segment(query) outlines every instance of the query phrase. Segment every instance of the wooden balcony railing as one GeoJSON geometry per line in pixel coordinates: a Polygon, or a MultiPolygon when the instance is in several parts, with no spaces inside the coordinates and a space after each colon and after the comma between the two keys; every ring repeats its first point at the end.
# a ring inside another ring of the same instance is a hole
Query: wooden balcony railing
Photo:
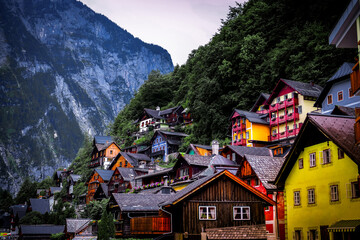
{"type": "Polygon", "coordinates": [[[352,94],[356,95],[360,94],[360,76],[359,67],[359,63],[358,61],[352,69],[353,71],[350,75],[351,82],[351,86],[352,94]]]}
{"type": "Polygon", "coordinates": [[[162,217],[135,217],[137,218],[133,218],[130,220],[130,224],[131,234],[147,234],[145,235],[152,234],[161,234],[172,231],[171,230],[171,222],[170,218],[162,217]]]}

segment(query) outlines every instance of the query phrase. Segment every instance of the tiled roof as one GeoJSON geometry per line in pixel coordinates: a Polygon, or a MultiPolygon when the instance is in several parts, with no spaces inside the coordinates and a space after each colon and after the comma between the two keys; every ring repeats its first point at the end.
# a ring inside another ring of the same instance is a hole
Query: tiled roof
{"type": "Polygon", "coordinates": [[[144,154],[136,153],[127,153],[129,156],[139,161],[151,161],[151,160],[148,155],[144,154]]]}
{"type": "Polygon", "coordinates": [[[188,135],[184,133],[178,132],[174,132],[162,131],[158,131],[166,135],[176,136],[183,137],[187,137],[188,135]]]}
{"type": "Polygon", "coordinates": [[[157,171],[155,171],[151,173],[145,174],[147,175],[141,175],[134,178],[136,179],[146,178],[150,177],[157,176],[161,175],[159,176],[164,176],[168,174],[169,172],[173,171],[173,168],[168,168],[163,170],[157,171]]]}
{"type": "Polygon", "coordinates": [[[349,77],[349,76],[353,71],[352,72],[352,68],[355,64],[354,63],[344,62],[340,68],[337,71],[327,82],[330,82],[336,80],[345,76],[349,77]]]}
{"type": "Polygon", "coordinates": [[[153,118],[158,119],[162,119],[164,118],[159,115],[159,113],[161,112],[156,110],[144,108],[144,110],[147,114],[153,118]]]}
{"type": "Polygon", "coordinates": [[[193,155],[185,154],[182,156],[186,162],[190,165],[203,166],[207,166],[209,165],[211,160],[211,156],[205,156],[193,155]]]}
{"type": "Polygon", "coordinates": [[[266,121],[268,114],[260,114],[253,112],[246,111],[237,109],[233,110],[238,113],[241,117],[246,117],[249,121],[253,123],[257,123],[262,124],[269,125],[269,122],[266,121]]]}
{"type": "Polygon", "coordinates": [[[81,177],[81,175],[74,174],[70,174],[70,176],[74,182],[77,182],[81,177]]]}
{"type": "Polygon", "coordinates": [[[215,155],[211,157],[211,161],[210,164],[214,166],[238,166],[238,164],[233,161],[230,160],[226,158],[221,155],[215,155]]]}
{"type": "Polygon", "coordinates": [[[109,181],[111,178],[114,171],[113,170],[109,170],[95,169],[95,170],[105,182],[109,181]]]}
{"type": "Polygon", "coordinates": [[[32,211],[36,211],[42,214],[49,213],[50,213],[50,206],[49,199],[44,199],[30,198],[30,202],[32,210],[32,211]]]}
{"type": "Polygon", "coordinates": [[[252,147],[240,146],[236,146],[228,145],[230,146],[226,146],[229,148],[237,154],[241,156],[242,157],[244,157],[245,154],[263,156],[271,156],[270,151],[268,148],[262,147],[252,147]]]}
{"type": "Polygon", "coordinates": [[[135,179],[133,178],[136,177],[136,173],[134,169],[132,168],[127,168],[117,167],[118,170],[121,176],[123,177],[124,181],[128,181],[129,182],[135,179]]]}
{"type": "Polygon", "coordinates": [[[298,92],[302,95],[304,96],[313,97],[318,97],[323,89],[321,86],[314,84],[296,81],[284,79],[281,79],[282,81],[298,92]]]}
{"type": "Polygon", "coordinates": [[[177,106],[175,107],[174,107],[160,111],[159,115],[163,115],[172,113],[180,108],[183,108],[181,106],[177,106]]]}
{"type": "Polygon", "coordinates": [[[20,220],[23,216],[25,216],[27,209],[28,206],[26,205],[14,205],[9,208],[11,209],[13,214],[14,214],[15,217],[17,214],[20,220]]]}
{"type": "Polygon", "coordinates": [[[103,192],[106,198],[107,196],[108,198],[108,187],[107,183],[101,183],[100,186],[101,187],[97,189],[101,189],[103,192]]]}
{"type": "Polygon", "coordinates": [[[260,94],[258,98],[255,102],[250,111],[252,112],[256,112],[259,106],[261,105],[260,101],[262,100],[262,102],[265,102],[270,96],[270,94],[264,93],[260,93],[260,94]]]}
{"type": "Polygon", "coordinates": [[[66,226],[67,232],[72,233],[74,233],[88,225],[90,223],[91,219],[66,219],[66,226]]]}
{"type": "Polygon", "coordinates": [[[281,157],[259,156],[249,155],[245,155],[246,160],[247,160],[251,167],[266,189],[276,189],[275,185],[269,183],[270,181],[274,181],[283,164],[285,160],[285,159],[281,157]]]}
{"type": "Polygon", "coordinates": [[[164,194],[149,194],[145,196],[146,195],[140,194],[133,194],[117,193],[113,193],[113,196],[119,207],[122,212],[126,212],[147,211],[158,211],[159,209],[159,203],[165,201],[169,196],[170,195],[164,194]]]}
{"type": "Polygon", "coordinates": [[[208,150],[212,150],[212,146],[207,145],[193,144],[192,143],[193,146],[208,150]]]}
{"type": "Polygon", "coordinates": [[[336,115],[352,116],[354,117],[356,116],[355,111],[355,109],[350,107],[347,107],[336,105],[332,111],[331,114],[336,115]]]}
{"type": "Polygon", "coordinates": [[[105,143],[109,142],[107,143],[112,142],[114,141],[112,136],[94,136],[94,140],[95,144],[107,144],[105,143]]]}
{"type": "Polygon", "coordinates": [[[244,226],[229,227],[221,228],[210,228],[206,229],[206,234],[208,239],[258,239],[256,240],[263,239],[267,239],[266,229],[266,225],[246,225],[244,226]]]}
{"type": "Polygon", "coordinates": [[[46,235],[60,233],[64,232],[65,225],[20,225],[21,230],[22,234],[29,235],[46,235]]]}

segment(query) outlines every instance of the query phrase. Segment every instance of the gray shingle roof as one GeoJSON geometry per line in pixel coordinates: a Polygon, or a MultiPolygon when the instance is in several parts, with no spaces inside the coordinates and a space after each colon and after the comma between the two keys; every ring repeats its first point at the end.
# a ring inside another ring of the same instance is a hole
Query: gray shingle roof
{"type": "Polygon", "coordinates": [[[190,165],[203,166],[207,166],[209,165],[211,160],[211,156],[205,156],[193,155],[185,154],[182,156],[186,162],[190,165]]]}
{"type": "Polygon", "coordinates": [[[249,110],[252,112],[256,112],[258,108],[261,104],[261,103],[266,102],[266,101],[270,96],[270,94],[266,93],[260,93],[259,97],[258,98],[255,102],[251,109],[249,110]]]}
{"type": "Polygon", "coordinates": [[[46,235],[60,233],[64,232],[65,225],[20,225],[21,230],[22,234],[31,235],[46,235]]]}
{"type": "Polygon", "coordinates": [[[170,168],[166,169],[160,171],[156,171],[145,175],[141,175],[134,178],[137,179],[146,178],[150,177],[157,176],[161,175],[159,176],[164,176],[168,174],[169,172],[173,171],[173,168],[170,168]]]}
{"type": "Polygon", "coordinates": [[[318,97],[323,89],[321,86],[315,84],[311,85],[313,84],[297,81],[289,80],[285,79],[281,79],[282,81],[304,96],[313,97],[318,97]]]}
{"type": "Polygon", "coordinates": [[[269,149],[264,147],[253,147],[239,146],[235,146],[229,145],[228,147],[233,151],[242,157],[244,157],[245,154],[263,156],[269,156],[271,155],[269,149]]]}
{"type": "Polygon", "coordinates": [[[337,71],[327,82],[330,82],[346,76],[350,77],[349,76],[353,71],[352,72],[352,68],[355,64],[354,63],[344,62],[340,68],[337,71]]]}
{"type": "Polygon", "coordinates": [[[162,131],[158,131],[164,134],[174,136],[185,137],[189,136],[187,134],[179,132],[174,132],[162,131]]]}
{"type": "Polygon", "coordinates": [[[30,206],[31,204],[32,211],[36,211],[42,214],[49,213],[50,213],[50,206],[49,199],[44,199],[30,198],[30,206]]]}
{"type": "Polygon", "coordinates": [[[139,161],[151,161],[151,160],[148,155],[144,154],[136,153],[127,153],[129,156],[139,161]]]}
{"type": "Polygon", "coordinates": [[[14,205],[9,208],[11,209],[13,214],[14,214],[15,217],[17,214],[20,220],[23,216],[25,216],[27,209],[28,206],[26,205],[14,205]]]}
{"type": "Polygon", "coordinates": [[[266,121],[268,114],[260,114],[253,112],[246,111],[237,109],[233,110],[238,113],[241,117],[246,117],[250,122],[255,123],[263,124],[265,125],[269,125],[269,122],[266,121]]]}
{"type": "Polygon", "coordinates": [[[152,212],[160,210],[159,209],[159,204],[160,202],[164,202],[169,196],[170,195],[164,194],[150,194],[146,195],[140,194],[131,194],[117,193],[113,193],[113,196],[119,207],[122,212],[150,211],[152,212]]]}
{"type": "Polygon", "coordinates": [[[258,239],[256,240],[262,239],[266,240],[267,238],[266,227],[265,225],[248,225],[244,226],[229,227],[219,228],[207,228],[206,231],[206,235],[208,239],[258,239]]]}
{"type": "Polygon", "coordinates": [[[105,182],[109,181],[110,180],[112,176],[114,171],[113,170],[109,170],[95,169],[95,170],[105,182]]]}
{"type": "Polygon", "coordinates": [[[55,192],[60,192],[62,189],[62,187],[50,187],[50,190],[52,194],[57,193],[55,192]]]}
{"type": "Polygon", "coordinates": [[[135,179],[133,178],[136,177],[136,173],[134,169],[132,168],[127,168],[117,167],[117,169],[122,177],[123,177],[124,181],[128,181],[129,182],[135,179]]]}
{"type": "Polygon", "coordinates": [[[76,231],[80,230],[85,227],[90,223],[91,219],[66,219],[66,226],[67,232],[71,233],[75,233],[76,231]]]}
{"type": "Polygon", "coordinates": [[[355,111],[355,109],[350,107],[341,106],[337,105],[336,104],[334,108],[331,113],[331,114],[336,115],[352,116],[354,117],[356,116],[355,111]]]}
{"type": "Polygon", "coordinates": [[[230,160],[226,158],[221,155],[216,155],[212,156],[210,164],[214,166],[233,166],[235,167],[239,165],[233,161],[230,160]]]}
{"type": "Polygon", "coordinates": [[[81,175],[74,174],[70,174],[70,179],[71,177],[73,181],[76,182],[81,178],[81,175]]]}
{"type": "Polygon", "coordinates": [[[276,189],[275,185],[269,183],[270,181],[274,181],[283,164],[285,160],[286,159],[281,157],[259,156],[249,155],[245,155],[246,160],[247,160],[251,167],[266,189],[276,189]]]}

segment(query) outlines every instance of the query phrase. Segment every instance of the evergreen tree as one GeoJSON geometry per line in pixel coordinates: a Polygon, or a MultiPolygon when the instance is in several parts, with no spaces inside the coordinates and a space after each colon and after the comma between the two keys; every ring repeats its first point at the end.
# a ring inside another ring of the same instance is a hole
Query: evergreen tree
{"type": "Polygon", "coordinates": [[[10,206],[12,206],[14,202],[12,196],[9,191],[5,190],[4,190],[0,188],[0,210],[8,211],[10,206]]]}
{"type": "Polygon", "coordinates": [[[101,240],[109,240],[110,238],[115,236],[115,227],[113,219],[113,216],[106,211],[106,209],[104,209],[101,219],[99,222],[98,227],[98,239],[101,240]]]}
{"type": "Polygon", "coordinates": [[[21,186],[19,191],[15,199],[15,203],[18,204],[20,204],[29,203],[29,199],[32,198],[36,198],[37,196],[36,192],[37,190],[37,183],[30,180],[31,179],[27,177],[21,186]]]}

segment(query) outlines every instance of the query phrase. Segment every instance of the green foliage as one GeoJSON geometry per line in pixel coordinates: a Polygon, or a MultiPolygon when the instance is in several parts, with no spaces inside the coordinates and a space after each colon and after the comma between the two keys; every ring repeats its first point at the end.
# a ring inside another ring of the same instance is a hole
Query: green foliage
{"type": "Polygon", "coordinates": [[[5,190],[4,191],[1,187],[0,190],[0,210],[8,211],[10,206],[12,206],[14,202],[12,196],[9,191],[5,190]]]}
{"type": "Polygon", "coordinates": [[[104,209],[104,211],[102,213],[101,219],[98,224],[98,239],[101,240],[109,240],[110,238],[115,236],[115,229],[114,220],[112,215],[108,213],[106,209],[104,209]]]}
{"type": "Polygon", "coordinates": [[[50,237],[51,240],[65,240],[66,238],[66,237],[65,233],[55,233],[57,234],[52,234],[50,237]]]}
{"type": "Polygon", "coordinates": [[[73,194],[74,195],[73,202],[76,204],[80,203],[79,202],[79,197],[83,194],[87,192],[87,185],[86,187],[85,182],[77,182],[75,186],[74,185],[73,194]]]}
{"type": "Polygon", "coordinates": [[[29,203],[29,199],[32,198],[36,198],[37,184],[36,182],[32,182],[27,176],[24,181],[20,188],[20,189],[15,199],[15,204],[20,204],[29,203]]]}
{"type": "Polygon", "coordinates": [[[58,199],[57,201],[56,199],[56,203],[54,206],[54,212],[49,216],[50,220],[49,220],[52,224],[61,225],[65,225],[66,223],[66,218],[74,218],[76,217],[75,208],[68,202],[64,202],[60,199],[58,199]]]}
{"type": "MultiPolygon", "coordinates": [[[[53,186],[55,185],[55,183],[53,179],[54,178],[52,178],[49,176],[44,179],[44,180],[37,184],[37,188],[40,189],[48,189],[53,186]]],[[[56,175],[56,172],[55,173],[56,175]]]]}
{"type": "Polygon", "coordinates": [[[224,139],[228,137],[229,117],[235,108],[249,110],[261,92],[270,93],[280,78],[308,82],[312,80],[317,84],[321,85],[346,61],[352,61],[357,51],[350,49],[338,49],[328,44],[328,37],[334,25],[341,15],[347,3],[334,0],[305,0],[300,6],[291,0],[251,0],[230,8],[227,19],[223,20],[221,27],[208,44],[192,51],[185,65],[175,67],[173,73],[162,75],[158,73],[152,73],[136,95],[114,121],[112,133],[120,138],[126,137],[126,142],[132,143],[131,138],[127,138],[127,133],[131,132],[128,126],[141,115],[143,108],[168,107],[181,104],[189,109],[194,120],[191,133],[180,147],[180,151],[185,151],[190,142],[202,144],[207,144],[214,139],[224,139]]]}
{"type": "Polygon", "coordinates": [[[105,210],[108,203],[109,199],[104,199],[100,201],[92,201],[88,204],[86,206],[81,216],[84,218],[90,218],[94,220],[98,220],[101,219],[101,216],[104,210],[105,210]]]}
{"type": "Polygon", "coordinates": [[[153,132],[149,132],[147,133],[143,136],[137,140],[134,141],[135,144],[150,144],[151,139],[153,136],[154,135],[153,132]]]}
{"type": "Polygon", "coordinates": [[[170,168],[174,166],[176,164],[177,160],[176,158],[170,156],[169,159],[169,161],[165,163],[166,162],[160,162],[158,165],[163,168],[170,168]]]}
{"type": "Polygon", "coordinates": [[[42,216],[44,215],[39,212],[35,211],[33,211],[26,213],[26,215],[22,218],[21,218],[19,223],[22,224],[34,225],[39,224],[45,224],[44,217],[42,216]]]}
{"type": "Polygon", "coordinates": [[[90,164],[91,158],[91,154],[93,149],[92,146],[92,141],[90,136],[89,135],[85,135],[82,147],[79,149],[77,155],[69,167],[69,168],[73,170],[74,174],[82,175],[81,182],[86,182],[86,181],[90,176],[92,172],[92,170],[87,166],[90,164]]]}

